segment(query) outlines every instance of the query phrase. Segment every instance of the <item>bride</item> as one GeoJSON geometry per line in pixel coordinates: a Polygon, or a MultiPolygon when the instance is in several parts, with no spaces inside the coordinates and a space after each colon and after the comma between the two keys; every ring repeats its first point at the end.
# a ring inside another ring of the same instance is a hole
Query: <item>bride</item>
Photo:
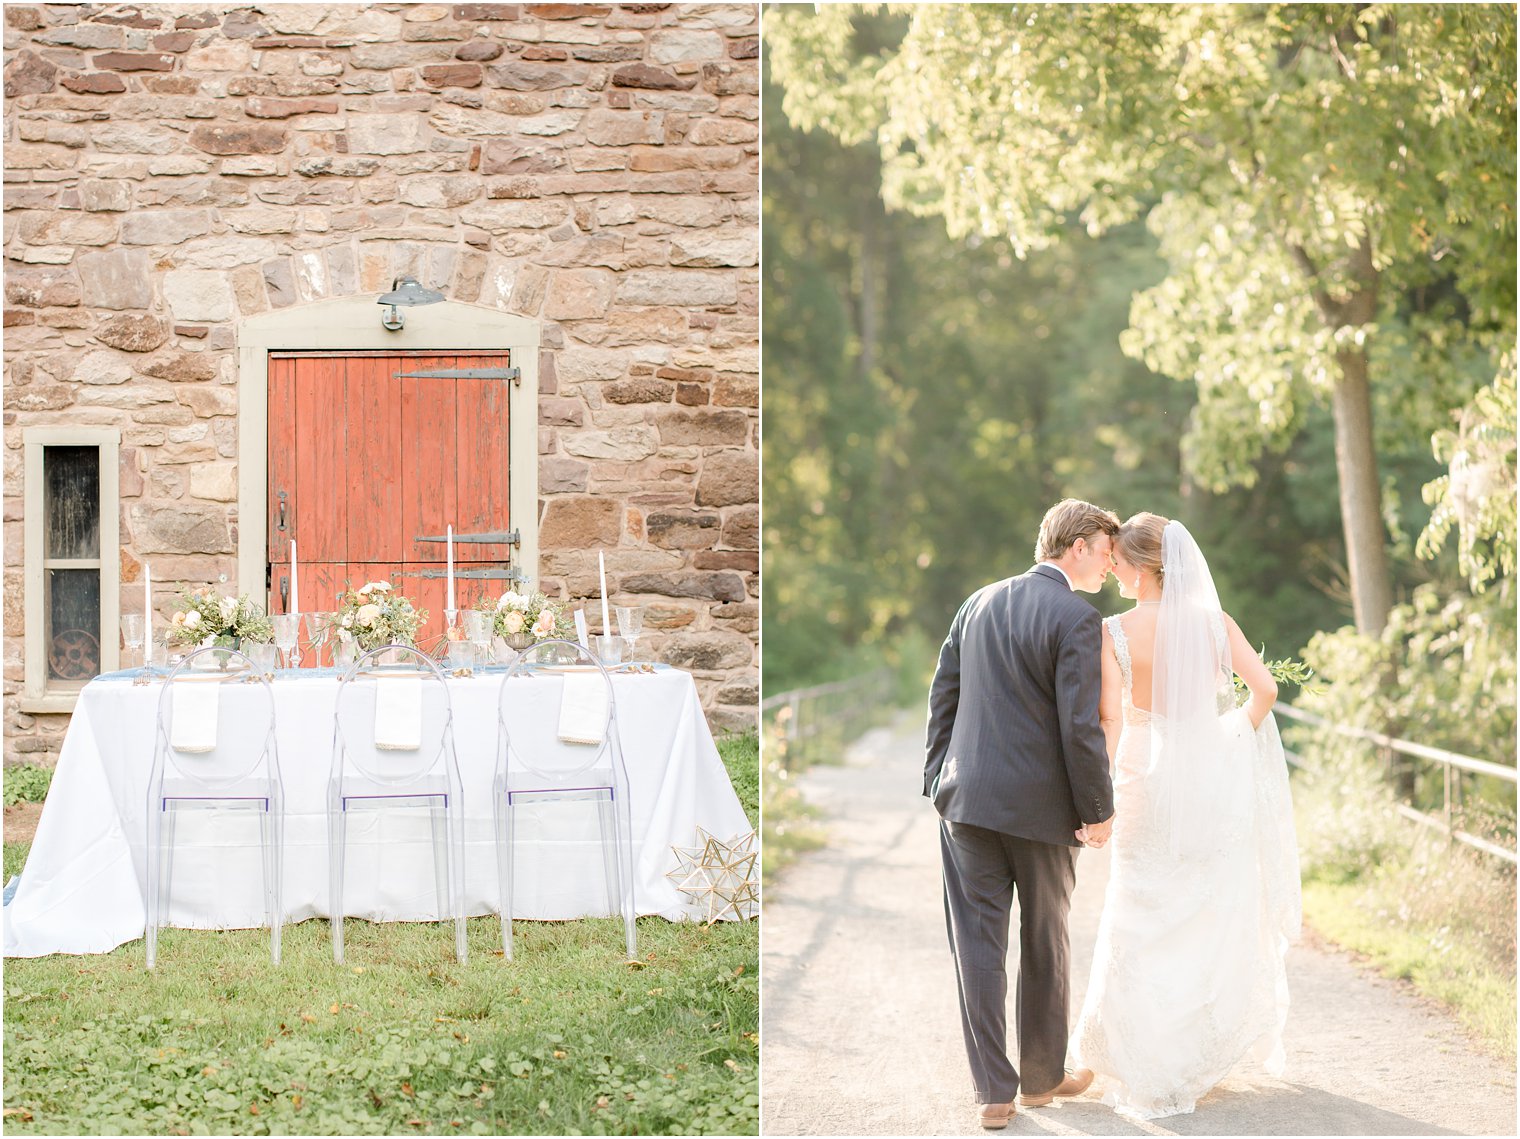
{"type": "Polygon", "coordinates": [[[1106,1077],[1104,1103],[1143,1120],[1193,1111],[1195,1102],[1249,1053],[1277,1076],[1285,1063],[1281,1038],[1289,1004],[1283,953],[1300,933],[1300,886],[1284,754],[1271,712],[1277,685],[1237,625],[1222,609],[1203,554],[1183,524],[1143,512],[1125,522],[1114,545],[1114,573],[1134,608],[1104,622],[1100,711],[1113,768],[1116,806],[1111,870],[1089,986],[1076,1033],[1076,1061],[1106,1077]],[[1237,709],[1232,671],[1249,690],[1249,701],[1237,709]]]}

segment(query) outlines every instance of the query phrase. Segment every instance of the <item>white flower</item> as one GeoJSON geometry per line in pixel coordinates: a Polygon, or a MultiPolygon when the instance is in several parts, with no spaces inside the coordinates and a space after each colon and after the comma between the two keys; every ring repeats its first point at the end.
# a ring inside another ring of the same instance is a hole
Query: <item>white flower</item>
{"type": "Polygon", "coordinates": [[[360,607],[356,616],[357,623],[366,627],[373,627],[380,614],[380,607],[372,603],[360,607]]]}
{"type": "Polygon", "coordinates": [[[376,581],[367,583],[356,592],[362,596],[369,596],[373,591],[388,592],[392,589],[391,585],[387,582],[376,581]]]}
{"type": "Polygon", "coordinates": [[[345,629],[351,628],[353,621],[353,613],[343,615],[342,626],[345,629]]]}
{"type": "Polygon", "coordinates": [[[201,617],[199,613],[193,609],[185,613],[183,623],[185,627],[193,629],[201,624],[201,617]]]}
{"type": "Polygon", "coordinates": [[[176,627],[181,627],[185,625],[186,621],[186,613],[183,611],[176,611],[171,618],[171,624],[176,627]]]}
{"type": "Polygon", "coordinates": [[[505,599],[508,606],[513,609],[519,611],[526,611],[531,606],[531,599],[524,595],[513,591],[505,595],[505,599]]]}
{"type": "Polygon", "coordinates": [[[540,638],[548,637],[552,635],[555,629],[555,616],[554,611],[546,607],[539,616],[533,627],[533,634],[540,638]]]}
{"type": "Polygon", "coordinates": [[[231,623],[237,611],[238,603],[236,599],[229,597],[222,597],[219,602],[219,609],[223,623],[227,625],[231,623]]]}
{"type": "Polygon", "coordinates": [[[507,613],[503,619],[503,626],[509,634],[516,634],[521,632],[525,623],[525,618],[523,613],[515,610],[507,613]]]}

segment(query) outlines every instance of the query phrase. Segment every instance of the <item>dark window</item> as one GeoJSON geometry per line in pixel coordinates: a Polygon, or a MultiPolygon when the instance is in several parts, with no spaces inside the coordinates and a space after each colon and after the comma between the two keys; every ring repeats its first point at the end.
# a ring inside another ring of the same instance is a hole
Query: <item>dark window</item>
{"type": "Polygon", "coordinates": [[[99,559],[100,450],[96,446],[56,446],[46,448],[44,459],[45,483],[45,515],[47,522],[47,538],[46,557],[50,559],[99,559]]]}
{"type": "Polygon", "coordinates": [[[44,574],[46,585],[47,652],[49,680],[83,681],[99,674],[101,667],[100,450],[92,446],[50,446],[43,449],[45,529],[44,574]]]}

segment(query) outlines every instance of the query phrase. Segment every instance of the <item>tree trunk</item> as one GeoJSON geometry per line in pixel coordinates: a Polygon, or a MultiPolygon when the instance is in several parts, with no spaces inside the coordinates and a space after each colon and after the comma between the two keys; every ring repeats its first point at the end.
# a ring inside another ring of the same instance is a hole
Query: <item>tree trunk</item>
{"type": "MultiPolygon", "coordinates": [[[[1386,626],[1393,599],[1374,442],[1367,350],[1359,345],[1334,353],[1341,375],[1333,390],[1332,401],[1340,502],[1356,628],[1364,635],[1379,637],[1386,626]]],[[[1332,331],[1368,325],[1376,316],[1379,276],[1372,257],[1371,238],[1366,236],[1349,253],[1347,264],[1356,287],[1347,297],[1334,297],[1326,289],[1319,269],[1302,246],[1288,243],[1289,252],[1304,273],[1326,327],[1332,331]]]]}
{"type": "Polygon", "coordinates": [[[1356,627],[1364,635],[1379,637],[1386,625],[1392,601],[1390,576],[1381,506],[1381,489],[1373,443],[1373,425],[1366,351],[1360,348],[1335,354],[1342,373],[1332,397],[1340,501],[1356,627]]]}

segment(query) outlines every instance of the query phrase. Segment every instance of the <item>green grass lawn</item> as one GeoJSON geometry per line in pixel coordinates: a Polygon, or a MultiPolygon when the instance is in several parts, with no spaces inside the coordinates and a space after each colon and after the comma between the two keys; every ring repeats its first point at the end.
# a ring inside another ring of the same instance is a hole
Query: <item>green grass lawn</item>
{"type": "MultiPolygon", "coordinates": [[[[639,964],[624,963],[618,919],[516,924],[515,960],[503,961],[496,917],[469,921],[470,964],[455,963],[450,930],[442,925],[347,923],[347,967],[332,964],[328,922],[316,919],[286,928],[282,966],[269,966],[267,931],[164,931],[157,970],[147,973],[140,940],[99,956],[7,960],[5,970],[5,1126],[10,1133],[447,1134],[451,1133],[756,1134],[758,1119],[758,924],[703,925],[648,918],[639,921],[639,964]]],[[[758,744],[751,734],[718,745],[752,823],[757,815],[758,744]]],[[[25,855],[6,844],[7,871],[25,855]]]]}

